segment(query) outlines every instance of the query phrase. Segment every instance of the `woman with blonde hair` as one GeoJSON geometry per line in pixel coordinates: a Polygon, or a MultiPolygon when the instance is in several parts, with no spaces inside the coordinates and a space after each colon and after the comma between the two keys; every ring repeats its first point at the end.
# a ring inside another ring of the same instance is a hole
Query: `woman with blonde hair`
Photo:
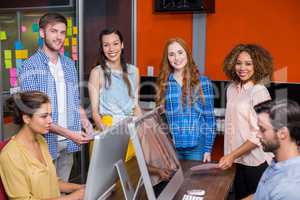
{"type": "Polygon", "coordinates": [[[271,157],[265,153],[261,147],[259,140],[256,136],[258,130],[257,121],[257,116],[253,106],[270,99],[269,92],[263,84],[270,81],[273,71],[273,64],[271,55],[267,50],[257,45],[251,44],[239,44],[232,49],[225,59],[223,69],[225,73],[232,82],[227,89],[227,101],[225,117],[224,155],[219,162],[220,169],[226,169],[232,166],[233,163],[236,163],[236,174],[234,183],[235,189],[236,199],[241,199],[251,194],[255,193],[260,177],[268,165],[267,163],[271,161],[271,157]]]}
{"type": "Polygon", "coordinates": [[[176,149],[176,153],[180,159],[199,160],[206,162],[211,160],[211,152],[215,136],[215,123],[213,99],[213,91],[211,81],[206,77],[201,75],[194,61],[191,53],[185,41],[180,38],[172,38],[167,41],[165,45],[163,55],[160,66],[159,85],[159,90],[157,100],[157,105],[163,105],[166,111],[166,118],[172,134],[176,149]]]}

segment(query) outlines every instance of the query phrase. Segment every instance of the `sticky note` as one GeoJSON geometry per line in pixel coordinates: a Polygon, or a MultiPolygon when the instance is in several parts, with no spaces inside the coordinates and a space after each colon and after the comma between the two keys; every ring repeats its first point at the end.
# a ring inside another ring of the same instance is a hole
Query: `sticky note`
{"type": "Polygon", "coordinates": [[[11,50],[4,50],[4,58],[7,59],[12,59],[12,54],[11,50]]]}
{"type": "Polygon", "coordinates": [[[77,39],[78,38],[74,37],[72,39],[72,46],[77,46],[77,39]]]}
{"type": "Polygon", "coordinates": [[[24,25],[22,25],[21,28],[21,32],[26,32],[27,31],[27,27],[24,25]]]}
{"type": "Polygon", "coordinates": [[[18,50],[24,49],[23,48],[22,44],[20,40],[16,40],[15,43],[15,49],[18,50]]]}
{"type": "Polygon", "coordinates": [[[78,60],[78,56],[77,53],[73,53],[75,54],[72,54],[72,58],[75,62],[76,61],[78,60]]]}
{"type": "Polygon", "coordinates": [[[67,19],[67,27],[72,27],[72,19],[73,18],[69,17],[67,19]]]}
{"type": "Polygon", "coordinates": [[[16,72],[16,68],[12,67],[14,68],[10,68],[9,70],[9,72],[11,79],[13,77],[17,77],[16,72]]]}
{"type": "Polygon", "coordinates": [[[70,57],[70,53],[67,51],[65,51],[64,54],[65,56],[70,57]]]}
{"type": "Polygon", "coordinates": [[[12,87],[16,87],[17,85],[17,78],[15,77],[10,77],[10,84],[12,87]]]}
{"type": "Polygon", "coordinates": [[[12,60],[11,59],[7,60],[5,58],[5,68],[8,69],[12,67],[12,60]]]}
{"type": "Polygon", "coordinates": [[[64,45],[65,46],[69,46],[69,38],[65,38],[64,45]]]}
{"type": "Polygon", "coordinates": [[[64,55],[64,48],[63,46],[60,50],[60,54],[63,55],[64,55]]]}
{"type": "Polygon", "coordinates": [[[72,53],[77,53],[77,46],[72,46],[72,53]]]}
{"type": "Polygon", "coordinates": [[[0,40],[6,40],[7,38],[6,32],[4,31],[0,31],[0,40]]]}
{"type": "Polygon", "coordinates": [[[77,26],[74,26],[73,29],[73,34],[76,35],[78,34],[78,31],[77,26]]]}
{"type": "Polygon", "coordinates": [[[20,59],[16,59],[16,68],[19,69],[20,68],[22,64],[22,60],[20,59]]]}
{"type": "Polygon", "coordinates": [[[28,50],[26,49],[22,50],[17,50],[15,51],[16,55],[16,59],[27,59],[28,57],[28,50]]]}
{"type": "Polygon", "coordinates": [[[32,26],[32,32],[39,32],[39,27],[38,23],[33,23],[32,26]]]}
{"type": "Polygon", "coordinates": [[[42,39],[39,35],[38,40],[38,46],[41,47],[43,46],[43,37],[42,39]]]}
{"type": "Polygon", "coordinates": [[[71,27],[67,27],[67,31],[66,35],[68,36],[72,36],[72,28],[71,27]]]}

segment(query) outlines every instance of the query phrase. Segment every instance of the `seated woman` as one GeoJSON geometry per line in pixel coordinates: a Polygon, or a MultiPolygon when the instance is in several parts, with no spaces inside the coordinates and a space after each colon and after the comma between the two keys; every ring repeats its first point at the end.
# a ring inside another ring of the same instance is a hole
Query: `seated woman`
{"type": "Polygon", "coordinates": [[[48,145],[42,135],[48,132],[52,122],[51,115],[51,106],[48,98],[44,93],[34,91],[30,92],[26,92],[18,93],[9,98],[7,102],[9,108],[14,115],[14,123],[21,125],[21,128],[17,134],[11,138],[7,145],[2,150],[0,154],[0,173],[6,193],[10,199],[16,199],[20,200],[31,199],[46,199],[75,200],[79,200],[83,199],[84,193],[84,185],[69,183],[64,182],[58,179],[54,165],[48,149],[48,145]],[[70,194],[63,196],[60,195],[61,192],[70,194]]]}

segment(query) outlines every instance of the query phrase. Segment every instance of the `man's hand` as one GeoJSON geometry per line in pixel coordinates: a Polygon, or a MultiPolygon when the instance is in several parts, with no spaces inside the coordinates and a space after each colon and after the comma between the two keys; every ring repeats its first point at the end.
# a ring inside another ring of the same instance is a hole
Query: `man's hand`
{"type": "Polygon", "coordinates": [[[220,169],[225,170],[231,167],[235,159],[234,158],[231,154],[230,154],[223,156],[220,160],[218,166],[220,169]]]}

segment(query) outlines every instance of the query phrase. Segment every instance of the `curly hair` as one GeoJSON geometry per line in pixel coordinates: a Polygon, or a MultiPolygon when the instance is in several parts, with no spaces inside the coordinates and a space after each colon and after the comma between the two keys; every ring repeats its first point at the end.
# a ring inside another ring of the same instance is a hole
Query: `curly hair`
{"type": "Polygon", "coordinates": [[[183,74],[182,97],[182,104],[186,104],[186,96],[189,95],[188,102],[189,106],[192,102],[192,98],[193,98],[191,94],[195,94],[192,92],[198,89],[199,89],[200,96],[203,103],[205,102],[205,100],[203,92],[199,78],[200,77],[200,73],[195,63],[190,50],[189,49],[186,43],[183,39],[179,38],[170,38],[166,43],[164,47],[162,61],[161,59],[160,68],[160,73],[158,81],[159,90],[157,93],[156,104],[159,105],[164,105],[165,101],[165,95],[166,85],[168,81],[167,80],[170,74],[170,73],[174,71],[173,67],[170,64],[168,58],[168,48],[171,44],[176,42],[177,43],[184,49],[187,55],[187,63],[185,67],[184,68],[183,74]]]}
{"type": "Polygon", "coordinates": [[[268,82],[272,79],[273,71],[273,62],[271,54],[265,49],[262,47],[258,45],[252,44],[237,44],[226,57],[223,64],[223,70],[227,77],[235,82],[240,82],[240,78],[238,77],[236,73],[235,68],[237,61],[238,56],[243,52],[247,52],[250,56],[251,57],[254,68],[254,74],[251,79],[256,83],[261,82],[268,82]]]}

